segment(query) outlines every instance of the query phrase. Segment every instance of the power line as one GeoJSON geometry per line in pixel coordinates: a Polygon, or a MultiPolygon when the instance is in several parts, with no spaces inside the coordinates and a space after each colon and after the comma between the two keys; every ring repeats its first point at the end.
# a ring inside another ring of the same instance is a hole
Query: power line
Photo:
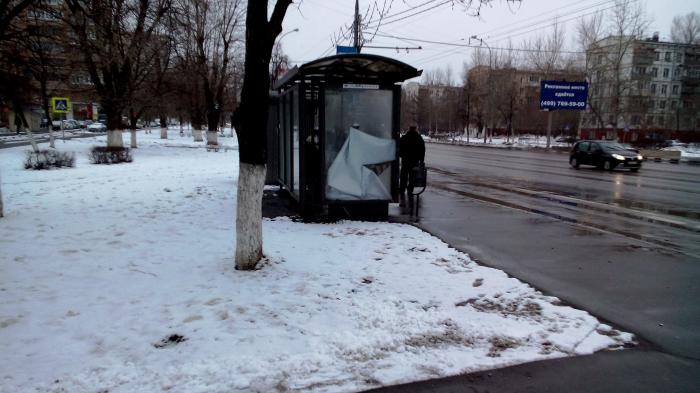
{"type": "MultiPolygon", "coordinates": [[[[486,37],[491,38],[509,33],[511,31],[507,31],[504,33],[500,33],[493,35],[489,35],[492,33],[499,30],[511,28],[514,31],[525,29],[551,20],[563,16],[567,16],[577,12],[584,11],[590,8],[597,7],[606,3],[613,2],[617,0],[596,0],[598,2],[573,11],[569,11],[561,15],[557,15],[552,18],[548,17],[543,20],[530,23],[519,27],[514,27],[522,23],[515,23],[515,26],[512,24],[499,27],[477,34],[480,36],[488,36],[486,37]]],[[[538,16],[546,15],[567,8],[580,5],[581,3],[571,4],[538,14],[538,16]]],[[[584,3],[591,0],[587,0],[582,2],[584,3]]]]}
{"type": "Polygon", "coordinates": [[[418,11],[412,14],[404,16],[400,18],[389,21],[385,21],[381,20],[373,24],[369,24],[365,27],[370,28],[377,28],[406,19],[429,11],[442,6],[446,4],[452,3],[453,0],[447,0],[432,6],[423,10],[418,11]]]}
{"type": "MultiPolygon", "coordinates": [[[[376,33],[376,36],[390,38],[401,39],[409,41],[427,43],[439,45],[451,46],[469,48],[479,48],[484,49],[484,46],[467,44],[454,43],[439,41],[419,39],[406,37],[402,37],[388,34],[376,33]]],[[[543,50],[520,48],[491,47],[491,50],[502,50],[520,52],[555,52],[550,50],[543,50]]],[[[562,53],[577,54],[581,54],[586,53],[581,51],[563,51],[556,51],[562,53]]]]}
{"type": "Polygon", "coordinates": [[[381,17],[378,18],[373,20],[367,21],[367,24],[370,25],[374,23],[380,22],[383,20],[389,19],[406,13],[422,7],[428,4],[433,3],[441,0],[429,0],[422,3],[418,5],[414,6],[413,6],[405,10],[398,12],[394,14],[381,17]]]}
{"type": "MultiPolygon", "coordinates": [[[[599,8],[594,11],[574,16],[568,19],[560,20],[558,19],[553,23],[528,30],[524,31],[516,30],[509,31],[504,33],[489,37],[491,39],[497,42],[502,41],[506,39],[511,38],[517,35],[522,35],[546,28],[561,24],[584,17],[590,15],[600,12],[605,11],[612,9],[616,7],[615,5],[605,8],[599,8]],[[493,38],[495,37],[499,37],[505,34],[512,33],[514,34],[506,35],[500,38],[493,38]]],[[[546,21],[540,22],[545,23],[546,21]]]]}

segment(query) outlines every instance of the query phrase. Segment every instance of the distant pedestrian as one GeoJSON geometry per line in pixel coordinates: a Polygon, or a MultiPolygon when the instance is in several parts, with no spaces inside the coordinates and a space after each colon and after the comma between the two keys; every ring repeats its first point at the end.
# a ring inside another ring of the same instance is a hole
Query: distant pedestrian
{"type": "Polygon", "coordinates": [[[412,169],[420,163],[424,162],[425,150],[425,145],[422,137],[417,130],[415,126],[410,126],[405,135],[401,137],[399,144],[399,155],[401,159],[400,178],[400,183],[399,187],[400,195],[400,206],[405,207],[405,195],[407,190],[409,194],[409,206],[412,206],[413,201],[412,197],[414,185],[409,183],[409,175],[412,169]]]}

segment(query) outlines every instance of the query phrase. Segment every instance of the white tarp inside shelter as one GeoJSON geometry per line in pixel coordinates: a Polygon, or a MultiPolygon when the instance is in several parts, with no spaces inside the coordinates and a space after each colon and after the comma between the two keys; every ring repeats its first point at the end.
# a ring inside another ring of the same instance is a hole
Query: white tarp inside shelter
{"type": "Polygon", "coordinates": [[[391,195],[381,178],[390,175],[389,164],[395,160],[396,146],[394,139],[379,138],[363,132],[355,128],[350,128],[349,134],[335,159],[328,170],[327,189],[326,198],[333,200],[391,200],[391,195]],[[374,166],[375,170],[368,168],[368,166],[374,166]],[[382,177],[382,171],[388,172],[382,177]]]}

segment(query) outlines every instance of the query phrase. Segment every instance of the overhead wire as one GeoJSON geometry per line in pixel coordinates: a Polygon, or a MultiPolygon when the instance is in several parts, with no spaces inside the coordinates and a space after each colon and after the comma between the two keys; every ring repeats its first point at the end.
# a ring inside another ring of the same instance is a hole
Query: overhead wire
{"type": "MultiPolygon", "coordinates": [[[[557,18],[554,22],[549,24],[533,28],[529,30],[521,31],[514,31],[513,34],[507,35],[500,38],[494,38],[499,37],[502,35],[491,36],[490,39],[497,42],[507,39],[515,37],[517,35],[522,35],[526,34],[549,27],[568,22],[574,20],[600,12],[606,11],[612,9],[616,7],[616,5],[614,5],[604,8],[600,8],[593,11],[573,16],[570,18],[562,20],[557,18]]],[[[545,23],[549,21],[545,21],[541,23],[545,23]]],[[[631,0],[636,1],[638,0],[631,0]]]]}
{"type": "MultiPolygon", "coordinates": [[[[521,26],[515,29],[511,29],[492,37],[504,36],[495,42],[499,42],[511,38],[516,34],[526,34],[537,30],[555,25],[558,23],[565,23],[575,19],[613,8],[614,6],[602,9],[596,9],[595,11],[583,14],[578,13],[596,7],[607,4],[616,0],[603,0],[578,8],[545,20],[541,20],[536,22],[521,26]],[[577,14],[579,14],[571,18],[563,20],[558,20],[559,18],[577,14]],[[555,23],[550,23],[544,26],[534,27],[551,21],[555,19],[555,23]],[[519,32],[519,30],[531,28],[533,29],[519,32]]],[[[422,59],[424,61],[435,57],[430,63],[460,51],[450,50],[446,50],[445,52],[422,59]]],[[[557,11],[572,7],[569,5],[545,12],[544,14],[550,14],[557,11]]],[[[406,37],[395,36],[392,38],[421,42],[419,40],[406,37]]],[[[531,52],[540,50],[528,50],[513,48],[508,49],[520,52],[531,52]]],[[[442,45],[458,45],[463,46],[463,44],[454,43],[438,42],[442,45]]],[[[565,51],[560,51],[560,53],[583,53],[585,52],[565,51]]],[[[497,31],[507,27],[506,26],[490,30],[486,32],[497,31]]],[[[499,50],[504,48],[498,48],[493,47],[491,48],[499,50]]],[[[429,40],[423,40],[424,42],[429,40]]]]}
{"type": "MultiPolygon", "coordinates": [[[[546,50],[531,49],[525,48],[510,48],[478,45],[457,43],[432,40],[419,39],[415,38],[405,37],[380,33],[375,34],[380,37],[385,37],[389,38],[402,39],[415,42],[458,47],[469,48],[477,48],[486,49],[490,47],[491,50],[506,50],[520,52],[553,52],[546,50]]],[[[563,51],[557,51],[560,53],[581,54],[586,52],[578,51],[563,51]]]]}
{"type": "MultiPolygon", "coordinates": [[[[526,21],[524,25],[520,26],[523,22],[519,22],[514,24],[505,25],[482,32],[475,35],[482,36],[487,36],[492,38],[506,33],[491,34],[495,32],[504,29],[520,30],[529,28],[538,24],[545,23],[555,18],[558,18],[562,16],[567,16],[577,12],[581,12],[594,7],[598,7],[607,3],[615,2],[617,0],[595,0],[596,3],[587,5],[575,11],[567,11],[566,13],[552,17],[544,18],[538,21],[526,21]]],[[[539,13],[538,17],[556,12],[568,8],[581,5],[592,0],[585,0],[585,1],[567,5],[543,12],[539,13]]],[[[509,30],[505,33],[511,32],[509,30]]]]}
{"type": "Polygon", "coordinates": [[[446,0],[442,2],[432,6],[423,10],[417,11],[415,13],[401,17],[400,18],[387,21],[383,20],[378,21],[373,23],[366,26],[368,28],[377,28],[380,26],[385,26],[389,24],[395,23],[424,13],[440,7],[447,4],[451,4],[453,0],[446,0]]]}

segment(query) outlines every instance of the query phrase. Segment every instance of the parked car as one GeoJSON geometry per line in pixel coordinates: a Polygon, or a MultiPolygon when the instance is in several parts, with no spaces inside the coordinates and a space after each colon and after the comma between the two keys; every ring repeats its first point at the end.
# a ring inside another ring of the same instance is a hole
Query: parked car
{"type": "Polygon", "coordinates": [[[61,129],[61,123],[62,125],[62,129],[64,130],[69,130],[82,128],[81,127],[79,122],[75,120],[69,119],[70,120],[66,120],[58,121],[59,120],[52,121],[52,127],[54,131],[59,130],[61,129]]]}
{"type": "Polygon", "coordinates": [[[688,144],[682,142],[678,140],[665,140],[657,145],[656,147],[661,149],[671,147],[688,147],[688,144]]]}
{"type": "Polygon", "coordinates": [[[88,131],[93,132],[102,132],[106,131],[106,125],[102,123],[98,122],[96,122],[87,126],[88,131]]]}
{"type": "Polygon", "coordinates": [[[630,169],[632,171],[638,171],[641,167],[643,158],[638,152],[618,143],[610,141],[585,140],[577,142],[574,146],[570,154],[569,164],[574,168],[578,168],[581,165],[592,165],[598,168],[611,171],[617,167],[622,167],[630,169]]]}
{"type": "Polygon", "coordinates": [[[91,120],[80,120],[79,123],[81,128],[87,128],[89,125],[93,123],[93,121],[91,120]]]}

